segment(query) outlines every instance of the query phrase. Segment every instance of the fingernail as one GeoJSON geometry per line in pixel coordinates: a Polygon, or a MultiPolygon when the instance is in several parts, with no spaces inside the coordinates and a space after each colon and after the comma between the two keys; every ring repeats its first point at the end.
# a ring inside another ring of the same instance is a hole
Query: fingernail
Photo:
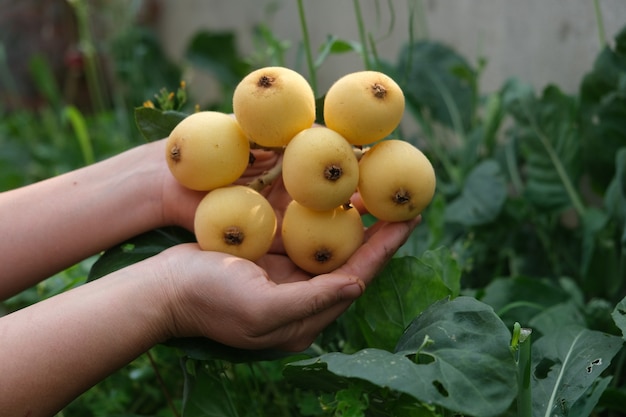
{"type": "Polygon", "coordinates": [[[348,299],[355,299],[362,295],[365,289],[365,284],[359,278],[355,278],[354,282],[343,287],[340,290],[343,298],[348,299]]]}

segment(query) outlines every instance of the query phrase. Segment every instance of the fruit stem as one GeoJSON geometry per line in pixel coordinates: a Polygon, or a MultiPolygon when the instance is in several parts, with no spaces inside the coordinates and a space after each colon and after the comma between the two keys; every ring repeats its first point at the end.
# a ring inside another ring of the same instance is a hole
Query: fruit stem
{"type": "Polygon", "coordinates": [[[354,7],[356,16],[359,33],[360,41],[362,49],[362,56],[364,64],[365,70],[370,70],[371,68],[369,57],[368,48],[368,42],[365,30],[364,22],[359,0],[353,0],[354,7]]]}
{"type": "Polygon", "coordinates": [[[310,80],[311,87],[314,93],[314,97],[318,97],[317,92],[317,81],[316,70],[313,59],[312,52],[311,44],[307,26],[305,13],[304,9],[303,0],[297,0],[299,15],[302,32],[303,40],[303,46],[305,51],[310,80]]]}
{"type": "Polygon", "coordinates": [[[256,191],[260,191],[266,187],[272,184],[277,177],[282,174],[282,156],[274,166],[270,169],[266,171],[247,184],[247,186],[255,190],[256,191]]]}
{"type": "Polygon", "coordinates": [[[72,6],[76,18],[78,31],[79,42],[79,46],[85,59],[85,75],[90,96],[96,113],[102,113],[105,109],[105,98],[102,86],[102,79],[96,53],[96,49],[89,26],[89,2],[82,0],[72,0],[67,2],[72,6]]]}
{"type": "Polygon", "coordinates": [[[359,160],[363,157],[363,155],[371,148],[369,147],[364,147],[366,148],[358,147],[353,147],[353,151],[358,161],[359,160]]]}
{"type": "Polygon", "coordinates": [[[594,0],[594,7],[598,30],[599,39],[600,43],[600,47],[603,48],[607,45],[606,35],[605,33],[604,22],[599,2],[599,0],[594,0]]]}
{"type": "Polygon", "coordinates": [[[250,149],[257,149],[275,152],[276,154],[280,154],[284,153],[284,147],[270,147],[258,145],[257,143],[250,141],[250,149]]]}
{"type": "Polygon", "coordinates": [[[517,415],[520,417],[528,417],[532,416],[532,406],[531,373],[531,336],[532,330],[527,328],[522,328],[518,322],[515,322],[512,341],[510,348],[515,356],[515,360],[517,367],[518,388],[517,407],[517,415]]]}

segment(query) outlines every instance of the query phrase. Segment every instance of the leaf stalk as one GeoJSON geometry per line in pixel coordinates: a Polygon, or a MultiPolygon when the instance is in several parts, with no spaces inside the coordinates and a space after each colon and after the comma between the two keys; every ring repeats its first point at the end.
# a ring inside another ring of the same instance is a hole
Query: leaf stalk
{"type": "Polygon", "coordinates": [[[309,34],[303,2],[303,0],[297,0],[298,10],[303,39],[303,45],[305,52],[307,64],[308,69],[310,77],[310,83],[315,97],[318,97],[317,82],[317,73],[313,57],[312,49],[309,34]]]}

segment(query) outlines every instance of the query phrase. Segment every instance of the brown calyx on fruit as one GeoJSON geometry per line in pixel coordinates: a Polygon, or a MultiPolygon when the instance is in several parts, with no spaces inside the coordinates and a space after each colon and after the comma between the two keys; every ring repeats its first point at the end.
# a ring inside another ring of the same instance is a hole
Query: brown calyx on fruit
{"type": "Polygon", "coordinates": [[[387,94],[387,90],[383,85],[379,83],[376,83],[372,85],[371,90],[375,98],[380,99],[382,99],[381,100],[385,98],[387,94]]]}
{"type": "Polygon", "coordinates": [[[224,230],[223,237],[224,242],[228,245],[236,246],[242,244],[244,240],[245,236],[243,232],[239,227],[235,226],[229,226],[224,230]]]}
{"type": "Polygon", "coordinates": [[[406,190],[402,188],[401,188],[395,192],[392,197],[392,199],[395,204],[402,205],[410,203],[411,199],[411,194],[406,190]]]}
{"type": "Polygon", "coordinates": [[[169,154],[170,158],[175,162],[181,161],[180,160],[181,156],[181,152],[180,147],[176,144],[174,144],[171,148],[169,154]]]}
{"type": "Polygon", "coordinates": [[[332,251],[326,248],[319,248],[314,254],[314,258],[317,263],[323,264],[329,261],[332,257],[332,251]]]}
{"type": "Polygon", "coordinates": [[[340,165],[335,164],[331,164],[327,166],[326,167],[324,171],[324,178],[330,181],[335,181],[339,179],[342,175],[343,171],[340,165]]]}
{"type": "Polygon", "coordinates": [[[262,75],[259,79],[257,83],[257,86],[263,88],[268,88],[272,87],[275,81],[275,77],[273,77],[266,75],[262,75]]]}

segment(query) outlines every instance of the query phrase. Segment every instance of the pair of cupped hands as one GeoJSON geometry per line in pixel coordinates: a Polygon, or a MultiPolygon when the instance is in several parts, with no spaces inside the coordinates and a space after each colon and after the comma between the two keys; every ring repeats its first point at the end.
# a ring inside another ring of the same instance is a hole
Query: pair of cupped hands
{"type": "MultiPolygon", "coordinates": [[[[170,278],[171,289],[175,299],[172,303],[169,337],[203,336],[231,346],[250,349],[272,348],[290,351],[305,350],[324,329],[349,307],[352,302],[361,295],[369,283],[406,240],[420,221],[420,217],[405,222],[389,223],[380,221],[367,228],[363,244],[343,266],[327,274],[312,276],[297,267],[286,255],[280,237],[282,213],[291,199],[285,189],[280,175],[273,183],[261,191],[275,209],[278,221],[278,233],[269,252],[255,263],[222,253],[203,251],[195,244],[178,245],[163,252],[155,257],[170,278]]],[[[204,194],[182,188],[168,172],[164,172],[163,204],[165,209],[172,207],[172,216],[184,227],[193,230],[193,215],[195,208],[204,194]]],[[[252,150],[256,158],[239,180],[238,184],[245,184],[281,162],[281,155],[267,150],[252,150]]],[[[362,213],[366,212],[356,193],[350,202],[362,213]]]]}

